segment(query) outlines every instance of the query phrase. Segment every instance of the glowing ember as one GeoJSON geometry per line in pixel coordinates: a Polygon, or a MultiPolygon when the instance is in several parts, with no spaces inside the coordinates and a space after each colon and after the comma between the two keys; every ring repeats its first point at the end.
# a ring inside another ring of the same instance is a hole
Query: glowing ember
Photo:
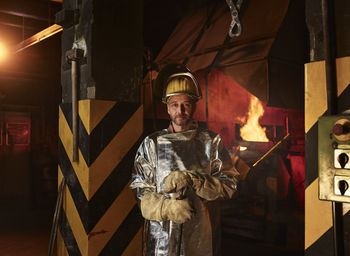
{"type": "Polygon", "coordinates": [[[246,123],[240,130],[240,135],[243,140],[248,141],[264,142],[268,142],[269,140],[267,137],[265,132],[266,128],[261,127],[259,123],[259,119],[263,116],[264,112],[263,106],[262,105],[260,101],[255,97],[251,97],[251,100],[250,104],[246,123]]]}

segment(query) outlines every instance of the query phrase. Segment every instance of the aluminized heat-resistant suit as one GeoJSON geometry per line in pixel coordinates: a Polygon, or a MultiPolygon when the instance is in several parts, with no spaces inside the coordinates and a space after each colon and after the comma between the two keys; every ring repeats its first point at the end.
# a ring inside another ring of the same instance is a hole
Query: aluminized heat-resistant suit
{"type": "Polygon", "coordinates": [[[131,187],[136,193],[137,197],[140,201],[144,195],[151,192],[163,193],[163,179],[173,171],[200,171],[205,180],[200,190],[196,191],[191,188],[187,189],[186,196],[191,200],[195,213],[193,218],[181,225],[171,221],[155,221],[145,220],[143,243],[143,255],[153,255],[162,256],[178,254],[178,246],[180,246],[180,254],[188,256],[200,256],[213,255],[212,232],[213,220],[220,220],[215,216],[209,216],[209,201],[220,199],[231,199],[237,187],[237,181],[239,174],[233,166],[230,156],[223,143],[220,135],[205,129],[197,128],[179,133],[172,133],[167,129],[157,132],[145,138],[139,148],[135,158],[135,168],[133,172],[131,187]],[[178,234],[183,235],[180,239],[178,234]]]}

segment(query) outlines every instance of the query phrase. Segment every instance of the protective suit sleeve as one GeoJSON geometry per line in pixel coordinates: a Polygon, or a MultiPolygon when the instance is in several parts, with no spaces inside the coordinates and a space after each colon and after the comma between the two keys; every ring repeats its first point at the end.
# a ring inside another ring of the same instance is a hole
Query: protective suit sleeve
{"type": "Polygon", "coordinates": [[[237,185],[239,174],[234,167],[230,156],[221,139],[220,135],[217,135],[213,140],[210,154],[210,164],[206,170],[200,169],[181,171],[174,171],[164,179],[164,192],[168,193],[180,191],[183,187],[191,187],[197,195],[207,200],[226,199],[231,199],[237,188],[237,185]]]}
{"type": "Polygon", "coordinates": [[[185,222],[189,220],[193,217],[194,212],[189,200],[185,198],[181,200],[175,199],[167,199],[164,195],[154,192],[150,192],[145,194],[141,200],[141,211],[144,218],[150,220],[159,221],[163,221],[170,220],[180,224],[185,222]]]}
{"type": "Polygon", "coordinates": [[[146,137],[139,147],[135,157],[133,170],[132,175],[132,181],[130,187],[134,192],[137,198],[137,199],[141,200],[144,195],[150,192],[156,192],[155,173],[155,144],[153,140],[148,137],[146,137]]]}

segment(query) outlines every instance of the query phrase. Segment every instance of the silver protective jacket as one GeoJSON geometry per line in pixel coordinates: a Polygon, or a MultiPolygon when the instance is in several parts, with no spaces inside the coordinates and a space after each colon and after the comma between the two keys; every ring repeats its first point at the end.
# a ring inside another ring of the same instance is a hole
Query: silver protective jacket
{"type": "MultiPolygon", "coordinates": [[[[150,192],[163,193],[163,180],[172,171],[200,170],[220,180],[221,188],[218,192],[218,198],[225,199],[231,198],[236,190],[238,173],[233,166],[230,156],[223,143],[220,135],[203,128],[197,128],[186,132],[176,133],[171,133],[168,128],[155,133],[145,138],[138,150],[135,159],[135,167],[132,176],[132,182],[130,187],[135,191],[138,199],[141,200],[144,194],[150,192]]],[[[188,189],[186,194],[192,202],[195,210],[195,216],[189,221],[181,225],[175,223],[171,221],[165,221],[161,222],[145,220],[143,242],[143,255],[169,256],[178,255],[199,256],[213,255],[212,234],[212,227],[217,228],[219,219],[219,216],[213,216],[217,209],[210,209],[211,203],[204,199],[196,195],[192,189],[188,189]]]]}

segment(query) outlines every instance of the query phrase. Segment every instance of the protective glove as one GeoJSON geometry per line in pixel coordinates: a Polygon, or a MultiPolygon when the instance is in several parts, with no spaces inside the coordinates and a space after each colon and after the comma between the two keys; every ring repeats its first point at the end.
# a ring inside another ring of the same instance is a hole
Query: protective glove
{"type": "Polygon", "coordinates": [[[167,199],[164,195],[154,192],[149,192],[142,197],[141,202],[141,211],[144,218],[149,220],[162,221],[170,220],[176,223],[180,224],[185,222],[191,219],[194,215],[194,211],[187,197],[181,200],[177,199],[167,199]]]}
{"type": "Polygon", "coordinates": [[[198,171],[173,171],[163,180],[164,186],[164,192],[167,193],[179,192],[185,187],[191,187],[195,192],[199,196],[207,200],[214,200],[218,198],[229,198],[229,196],[225,190],[225,186],[222,181],[217,178],[202,172],[198,171]]]}

